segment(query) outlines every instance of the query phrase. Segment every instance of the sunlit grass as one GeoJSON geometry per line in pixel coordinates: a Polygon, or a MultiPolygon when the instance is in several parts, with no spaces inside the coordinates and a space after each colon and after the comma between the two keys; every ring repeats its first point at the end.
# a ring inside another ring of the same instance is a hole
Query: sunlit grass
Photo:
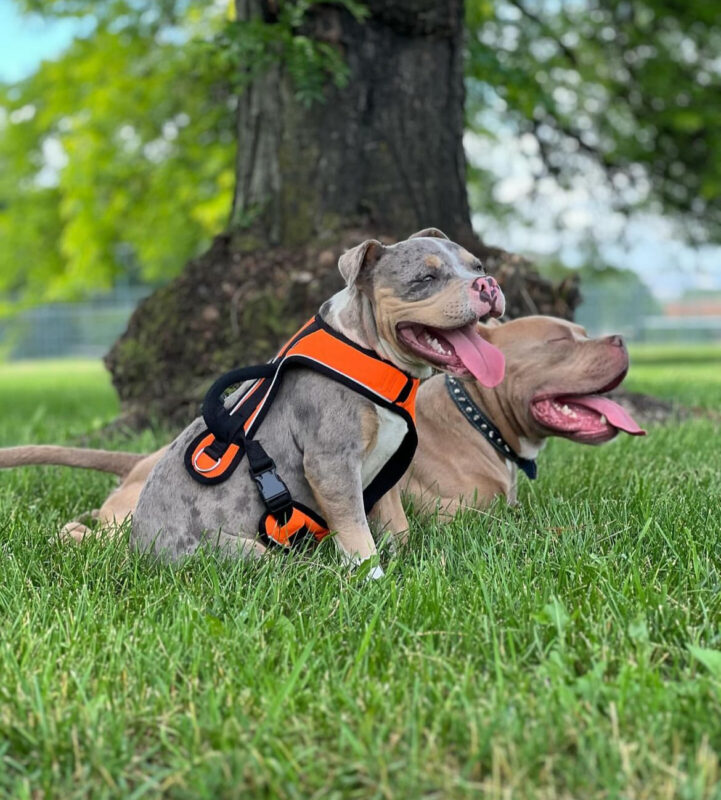
{"type": "Polygon", "coordinates": [[[721,363],[721,342],[711,342],[699,344],[676,344],[666,345],[654,343],[632,343],[629,347],[634,364],[657,364],[668,365],[672,363],[686,364],[693,363],[721,363]]]}
{"type": "Polygon", "coordinates": [[[43,441],[54,442],[71,435],[82,435],[111,421],[118,411],[118,403],[109,375],[99,360],[69,360],[49,361],[0,362],[0,424],[10,431],[12,443],[38,442],[43,441]]]}
{"type": "Polygon", "coordinates": [[[665,398],[674,399],[691,407],[717,408],[721,407],[721,344],[696,345],[673,345],[666,348],[659,345],[636,345],[631,348],[631,358],[632,368],[626,385],[631,389],[648,392],[665,398]]]}
{"type": "MultiPolygon", "coordinates": [[[[0,793],[9,797],[408,798],[502,797],[593,798],[717,798],[721,741],[721,486],[719,428],[711,419],[695,419],[594,449],[554,440],[541,456],[539,481],[521,483],[519,508],[497,504],[486,514],[465,512],[451,524],[413,518],[412,547],[386,563],[386,579],[368,584],[342,570],[330,546],[307,559],[274,557],[259,564],[233,564],[201,555],[179,569],[162,568],[128,551],[126,541],[62,547],[49,537],[65,520],[100,503],[113,483],[108,477],[47,467],[0,473],[4,565],[0,590],[0,793]]],[[[0,367],[0,442],[61,441],[113,417],[117,405],[99,365],[23,367],[0,367]]],[[[636,361],[630,378],[637,389],[662,389],[686,402],[721,407],[718,364],[676,365],[636,361]]],[[[128,444],[143,448],[158,443],[147,435],[128,444]]]]}

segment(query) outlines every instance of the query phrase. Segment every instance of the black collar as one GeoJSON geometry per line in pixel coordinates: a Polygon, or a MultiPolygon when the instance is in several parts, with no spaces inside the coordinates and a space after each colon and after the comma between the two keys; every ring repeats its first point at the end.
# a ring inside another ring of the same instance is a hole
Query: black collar
{"type": "Polygon", "coordinates": [[[451,398],[471,426],[484,436],[491,446],[505,458],[513,462],[533,481],[537,476],[537,465],[535,460],[526,459],[517,454],[504,439],[498,429],[469,396],[463,387],[462,383],[453,377],[447,375],[445,379],[446,387],[451,398]]]}

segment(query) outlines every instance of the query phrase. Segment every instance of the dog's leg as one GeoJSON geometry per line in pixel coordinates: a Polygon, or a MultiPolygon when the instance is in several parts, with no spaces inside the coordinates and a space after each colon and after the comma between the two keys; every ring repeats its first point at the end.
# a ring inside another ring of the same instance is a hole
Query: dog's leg
{"type": "Polygon", "coordinates": [[[105,514],[101,508],[83,514],[77,519],[66,523],[59,532],[59,540],[64,543],[81,543],[88,540],[102,538],[109,542],[118,536],[121,528],[127,520],[128,516],[117,518],[111,515],[105,514]],[[92,528],[83,523],[89,518],[95,520],[98,524],[92,528]]]}
{"type": "Polygon", "coordinates": [[[95,537],[95,532],[79,521],[71,521],[62,527],[58,535],[61,542],[66,543],[74,542],[77,543],[82,543],[86,537],[95,537]]]}
{"type": "Polygon", "coordinates": [[[393,551],[406,544],[408,537],[409,524],[401,501],[401,491],[396,485],[384,495],[374,506],[369,515],[372,521],[378,525],[378,531],[380,535],[386,532],[390,534],[390,540],[393,551]]]}
{"type": "MultiPolygon", "coordinates": [[[[121,527],[129,520],[137,505],[140,494],[150,472],[162,456],[167,448],[162,448],[156,452],[141,458],[123,479],[121,484],[108,496],[100,509],[90,512],[90,516],[99,522],[94,530],[80,524],[85,515],[78,520],[68,523],[60,532],[61,540],[67,542],[80,542],[89,537],[104,538],[109,542],[116,537],[121,527]]],[[[102,453],[106,451],[87,451],[91,454],[98,452],[102,453]]],[[[0,464],[2,455],[0,450],[0,464]]]]}
{"type": "MultiPolygon", "coordinates": [[[[347,563],[357,565],[369,558],[377,555],[376,546],[367,521],[363,504],[363,492],[360,469],[357,464],[355,470],[344,453],[316,455],[305,454],[304,461],[304,469],[306,478],[330,530],[336,532],[335,541],[347,563]]],[[[369,573],[369,578],[380,578],[383,574],[382,568],[377,564],[369,573]]]]}

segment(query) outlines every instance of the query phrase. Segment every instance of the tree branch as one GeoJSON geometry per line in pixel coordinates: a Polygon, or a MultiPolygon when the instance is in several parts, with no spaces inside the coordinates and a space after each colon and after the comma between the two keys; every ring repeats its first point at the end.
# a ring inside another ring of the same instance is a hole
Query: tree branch
{"type": "Polygon", "coordinates": [[[509,0],[509,3],[520,11],[522,15],[536,24],[549,38],[553,39],[558,47],[574,67],[578,68],[578,59],[575,53],[563,43],[545,21],[529,10],[518,0],[509,0]]]}

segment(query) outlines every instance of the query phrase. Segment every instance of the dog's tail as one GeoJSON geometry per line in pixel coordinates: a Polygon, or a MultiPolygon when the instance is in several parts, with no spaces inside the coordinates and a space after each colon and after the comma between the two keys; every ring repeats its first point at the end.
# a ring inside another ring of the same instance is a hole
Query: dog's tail
{"type": "Polygon", "coordinates": [[[45,445],[32,445],[4,448],[0,448],[0,469],[31,465],[58,465],[90,469],[112,473],[122,478],[126,476],[138,462],[146,458],[148,454],[139,454],[127,452],[117,452],[99,449],[91,449],[45,445]]]}

